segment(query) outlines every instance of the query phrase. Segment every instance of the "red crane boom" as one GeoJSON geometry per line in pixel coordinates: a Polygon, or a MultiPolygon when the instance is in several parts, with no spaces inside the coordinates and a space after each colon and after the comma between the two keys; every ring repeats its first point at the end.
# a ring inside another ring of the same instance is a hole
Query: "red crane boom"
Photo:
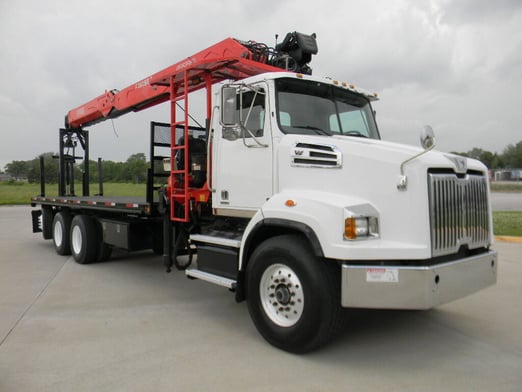
{"type": "Polygon", "coordinates": [[[253,41],[244,42],[229,38],[222,41],[121,90],[111,90],[68,112],[65,119],[65,131],[80,132],[83,128],[105,120],[115,118],[132,111],[139,111],[167,101],[171,104],[170,116],[171,136],[171,162],[174,162],[176,156],[184,156],[184,163],[177,168],[172,165],[167,191],[171,210],[171,221],[189,222],[190,200],[207,201],[210,196],[208,181],[199,190],[189,187],[190,174],[189,167],[189,93],[206,87],[206,117],[208,121],[211,117],[212,105],[212,85],[223,80],[237,80],[263,73],[285,70],[310,73],[311,69],[307,66],[312,54],[318,53],[314,34],[307,36],[296,32],[287,34],[284,41],[273,49],[253,41]],[[183,129],[183,137],[176,140],[176,129],[183,129]],[[182,111],[182,116],[176,115],[178,105],[182,111]]]}
{"type": "Polygon", "coordinates": [[[66,128],[76,129],[92,125],[110,118],[115,118],[132,111],[136,112],[169,100],[174,101],[184,96],[185,92],[191,92],[206,87],[223,80],[231,79],[236,80],[261,73],[282,70],[267,63],[267,56],[248,47],[233,38],[228,38],[173,65],[121,90],[110,90],[88,102],[68,112],[65,123],[66,128]]]}

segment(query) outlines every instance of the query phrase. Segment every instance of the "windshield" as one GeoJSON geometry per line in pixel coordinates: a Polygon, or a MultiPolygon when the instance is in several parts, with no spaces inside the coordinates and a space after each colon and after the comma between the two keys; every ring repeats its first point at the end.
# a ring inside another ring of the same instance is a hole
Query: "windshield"
{"type": "Polygon", "coordinates": [[[380,139],[369,100],[363,96],[359,95],[348,90],[336,87],[329,84],[299,79],[284,78],[276,80],[277,110],[277,117],[280,129],[285,133],[298,134],[343,135],[380,139]]]}

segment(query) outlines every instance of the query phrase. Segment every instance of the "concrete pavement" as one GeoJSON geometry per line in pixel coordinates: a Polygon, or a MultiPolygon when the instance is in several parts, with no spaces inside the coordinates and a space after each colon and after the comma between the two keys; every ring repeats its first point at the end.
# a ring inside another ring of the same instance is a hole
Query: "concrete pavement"
{"type": "Polygon", "coordinates": [[[522,211],[522,193],[512,192],[492,192],[491,195],[491,203],[493,211],[522,211]]]}
{"type": "Polygon", "coordinates": [[[198,281],[189,281],[180,272],[165,275],[160,257],[147,252],[138,254],[117,253],[110,262],[83,266],[76,264],[71,258],[56,255],[51,242],[43,240],[40,234],[31,234],[30,207],[1,207],[0,212],[0,391],[337,391],[341,390],[366,391],[519,391],[522,384],[522,245],[498,242],[495,246],[500,253],[498,284],[469,297],[427,312],[381,311],[355,311],[346,332],[332,344],[312,354],[296,356],[277,350],[264,341],[251,323],[245,304],[236,304],[228,290],[198,281]]]}

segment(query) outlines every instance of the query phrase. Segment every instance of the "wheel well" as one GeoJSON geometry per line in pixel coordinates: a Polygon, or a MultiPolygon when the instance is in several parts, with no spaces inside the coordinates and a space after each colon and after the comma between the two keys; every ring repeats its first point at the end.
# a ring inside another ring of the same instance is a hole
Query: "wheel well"
{"type": "Polygon", "coordinates": [[[250,257],[259,244],[270,238],[283,235],[293,234],[301,236],[308,241],[315,256],[322,258],[324,255],[319,241],[314,231],[307,225],[300,222],[273,218],[269,218],[261,221],[256,224],[245,243],[243,255],[241,269],[238,274],[236,293],[236,301],[240,302],[246,299],[244,288],[245,277],[245,273],[250,257]]]}

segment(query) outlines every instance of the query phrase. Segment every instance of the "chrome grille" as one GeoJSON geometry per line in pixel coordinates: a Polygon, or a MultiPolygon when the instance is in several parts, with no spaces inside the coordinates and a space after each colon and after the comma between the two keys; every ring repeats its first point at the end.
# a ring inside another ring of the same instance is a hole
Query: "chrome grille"
{"type": "Polygon", "coordinates": [[[487,178],[481,175],[468,174],[463,178],[459,178],[453,173],[428,173],[428,179],[429,185],[432,256],[439,256],[455,253],[463,245],[467,245],[471,249],[482,247],[489,245],[489,220],[487,190],[487,178]]]}

